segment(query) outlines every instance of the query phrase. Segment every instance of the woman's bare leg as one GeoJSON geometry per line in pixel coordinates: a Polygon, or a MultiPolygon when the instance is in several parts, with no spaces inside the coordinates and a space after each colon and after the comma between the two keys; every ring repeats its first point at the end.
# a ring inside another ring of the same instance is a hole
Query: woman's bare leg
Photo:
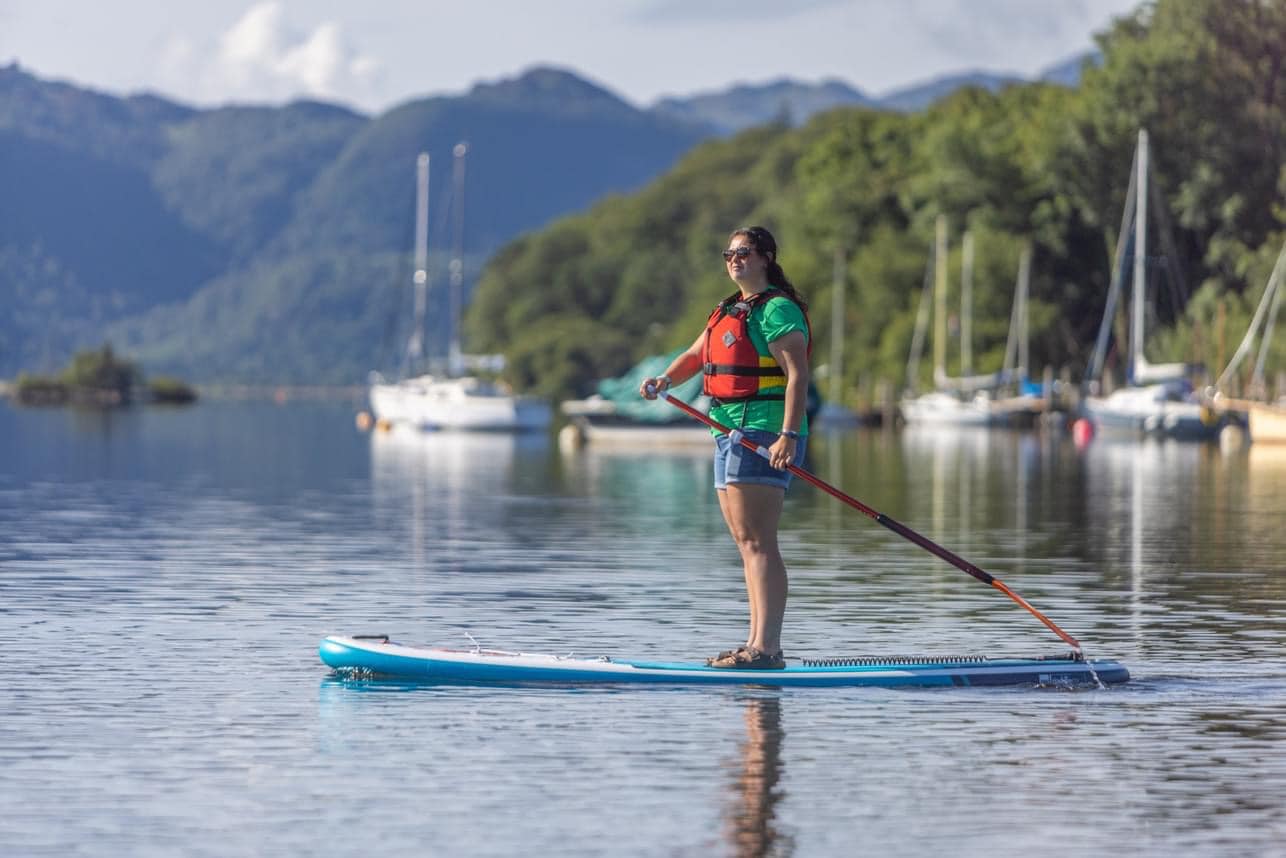
{"type": "Polygon", "coordinates": [[[778,487],[756,484],[733,484],[720,493],[720,504],[730,531],[741,555],[750,604],[751,624],[748,645],[772,655],[781,650],[781,635],[788,590],[787,572],[778,547],[777,531],[784,503],[785,491],[778,487]]]}

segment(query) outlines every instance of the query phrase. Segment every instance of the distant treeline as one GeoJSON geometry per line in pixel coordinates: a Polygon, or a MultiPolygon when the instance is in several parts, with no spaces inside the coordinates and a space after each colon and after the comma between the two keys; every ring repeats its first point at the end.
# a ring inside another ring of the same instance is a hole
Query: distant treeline
{"type": "Polygon", "coordinates": [[[160,404],[187,404],[195,401],[198,395],[194,389],[179,379],[161,375],[146,381],[142,372],[134,362],[118,357],[109,343],[100,348],[78,352],[67,367],[55,377],[25,373],[19,375],[14,389],[17,401],[26,405],[58,405],[69,404],[102,407],[127,405],[139,399],[160,404]]]}
{"type": "MultiPolygon", "coordinates": [[[[588,393],[599,378],[621,373],[639,358],[690,343],[716,300],[731,291],[718,252],[734,227],[760,222],[777,234],[784,268],[810,301],[816,360],[828,354],[835,253],[843,253],[845,377],[851,391],[873,378],[902,380],[937,215],[946,215],[951,234],[951,307],[959,308],[960,235],[968,228],[975,241],[973,354],[976,371],[997,370],[1002,361],[1019,258],[1024,246],[1034,250],[1031,290],[1032,370],[1050,366],[1082,371],[1102,317],[1137,133],[1146,127],[1152,142],[1152,175],[1163,203],[1152,222],[1148,270],[1158,333],[1147,346],[1150,359],[1200,361],[1217,374],[1244,332],[1286,234],[1286,0],[1157,0],[1100,35],[1101,65],[1085,68],[1079,88],[1020,83],[996,93],[968,88],[915,115],[859,108],[830,111],[798,129],[771,125],[703,145],[638,194],[620,196],[503,246],[484,271],[465,325],[470,349],[505,352],[514,385],[556,397],[588,393]],[[1174,242],[1161,250],[1164,227],[1174,242]]],[[[1286,343],[1278,336],[1271,366],[1286,367],[1286,343]]]]}

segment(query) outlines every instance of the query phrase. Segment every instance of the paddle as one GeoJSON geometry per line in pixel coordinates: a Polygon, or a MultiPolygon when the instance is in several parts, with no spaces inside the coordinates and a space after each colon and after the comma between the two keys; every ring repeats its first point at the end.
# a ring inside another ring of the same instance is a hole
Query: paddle
{"type": "MultiPolygon", "coordinates": [[[[1082,656],[1081,646],[1075,638],[1065,632],[1018,594],[987,572],[901,523],[871,508],[805,470],[792,464],[787,466],[790,472],[873,519],[885,527],[928,551],[982,582],[1002,592],[1028,611],[1071,647],[1078,656],[1082,656]]],[[[666,391],[659,391],[657,395],[718,432],[728,435],[733,441],[767,459],[770,455],[768,449],[746,439],[740,431],[725,427],[666,391]]]]}

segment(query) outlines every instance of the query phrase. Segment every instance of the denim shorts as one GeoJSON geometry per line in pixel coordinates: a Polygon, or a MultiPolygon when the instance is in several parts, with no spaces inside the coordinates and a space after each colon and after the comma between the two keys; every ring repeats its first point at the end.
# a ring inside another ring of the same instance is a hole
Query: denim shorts
{"type": "MultiPolygon", "coordinates": [[[[728,435],[715,435],[716,450],[714,457],[714,481],[716,489],[725,489],[729,483],[772,485],[786,490],[793,477],[789,472],[773,468],[766,458],[740,444],[734,444],[728,435]]],[[[745,438],[768,449],[778,438],[778,434],[770,431],[748,429],[741,431],[745,438]]],[[[793,465],[800,466],[804,459],[807,442],[806,436],[797,440],[793,465]]]]}

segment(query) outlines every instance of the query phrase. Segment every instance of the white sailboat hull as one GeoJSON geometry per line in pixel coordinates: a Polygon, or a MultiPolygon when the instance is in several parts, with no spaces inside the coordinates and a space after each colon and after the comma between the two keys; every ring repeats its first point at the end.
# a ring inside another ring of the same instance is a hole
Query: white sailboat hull
{"type": "Polygon", "coordinates": [[[371,385],[370,396],[372,410],[377,421],[397,425],[408,425],[421,430],[500,431],[533,431],[547,428],[551,420],[551,412],[547,403],[537,399],[511,395],[489,383],[470,377],[445,379],[432,376],[420,376],[395,383],[379,383],[371,385]]]}
{"type": "Polygon", "coordinates": [[[1144,386],[1122,388],[1104,397],[1087,397],[1083,404],[1084,415],[1100,430],[1130,432],[1141,435],[1153,435],[1178,439],[1201,440],[1215,440],[1221,425],[1217,415],[1208,408],[1183,398],[1175,384],[1156,384],[1144,386]]]}
{"type": "Polygon", "coordinates": [[[983,397],[972,397],[966,400],[944,392],[931,392],[919,396],[903,398],[900,407],[903,418],[910,424],[956,425],[961,426],[972,425],[981,426],[990,424],[992,420],[989,404],[983,397]]]}
{"type": "Polygon", "coordinates": [[[1286,406],[1258,403],[1252,403],[1247,410],[1248,427],[1252,443],[1259,444],[1269,443],[1278,444],[1286,444],[1286,406]]]}
{"type": "MultiPolygon", "coordinates": [[[[711,431],[703,425],[684,418],[676,420],[643,420],[621,413],[612,401],[597,396],[586,399],[564,401],[560,409],[569,419],[569,425],[577,434],[578,442],[606,446],[644,447],[701,445],[707,448],[713,445],[711,431]]],[[[650,406],[661,415],[678,414],[675,410],[658,399],[650,406]]]]}
{"type": "Polygon", "coordinates": [[[967,399],[944,391],[935,391],[923,395],[904,398],[899,407],[907,424],[922,425],[977,426],[1030,426],[1045,409],[1044,399],[1033,396],[1020,396],[1001,399],[995,399],[986,392],[980,392],[967,399]]]}

